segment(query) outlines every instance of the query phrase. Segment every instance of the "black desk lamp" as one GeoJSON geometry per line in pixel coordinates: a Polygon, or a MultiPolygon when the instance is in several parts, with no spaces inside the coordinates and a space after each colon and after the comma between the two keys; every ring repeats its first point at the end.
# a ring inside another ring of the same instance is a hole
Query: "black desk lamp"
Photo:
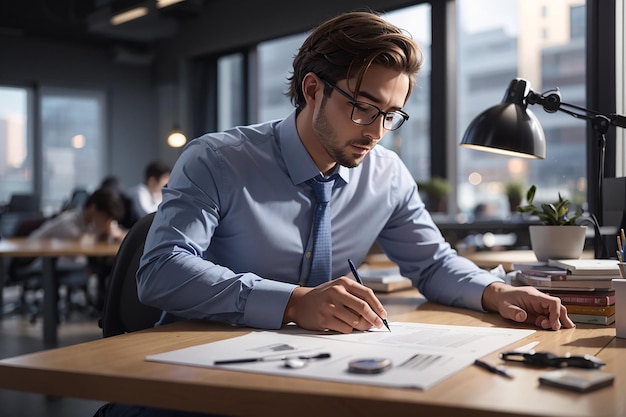
{"type": "MultiPolygon", "coordinates": [[[[598,136],[599,155],[598,190],[598,210],[602,210],[602,194],[606,139],[605,135],[611,125],[626,128],[626,117],[615,114],[606,114],[563,102],[558,88],[541,94],[535,92],[530,89],[530,84],[524,79],[516,78],[511,81],[503,99],[501,103],[488,109],[476,117],[471,123],[465,133],[461,142],[461,146],[481,150],[529,158],[544,159],[546,154],[545,136],[539,122],[527,105],[540,104],[546,112],[553,113],[560,111],[568,114],[574,117],[590,121],[594,130],[598,136]]],[[[596,248],[596,257],[606,257],[606,250],[596,248]]],[[[598,222],[592,214],[596,235],[600,236],[598,222]]]]}

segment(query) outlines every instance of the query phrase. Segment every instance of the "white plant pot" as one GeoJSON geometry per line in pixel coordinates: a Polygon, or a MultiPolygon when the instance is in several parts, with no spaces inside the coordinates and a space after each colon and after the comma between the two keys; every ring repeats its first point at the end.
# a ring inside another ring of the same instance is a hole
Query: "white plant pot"
{"type": "Polygon", "coordinates": [[[587,226],[571,225],[566,226],[540,225],[531,225],[529,228],[531,247],[538,261],[546,261],[549,259],[577,259],[581,257],[584,248],[587,226]]]}

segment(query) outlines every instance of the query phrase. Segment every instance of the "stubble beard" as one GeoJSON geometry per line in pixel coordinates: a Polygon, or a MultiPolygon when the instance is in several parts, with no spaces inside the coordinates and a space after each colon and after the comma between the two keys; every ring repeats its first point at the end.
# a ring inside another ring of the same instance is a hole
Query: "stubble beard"
{"type": "Polygon", "coordinates": [[[317,136],[322,146],[335,162],[340,165],[349,168],[353,168],[357,166],[362,162],[363,158],[355,158],[345,154],[344,148],[340,147],[337,138],[336,132],[331,125],[325,115],[325,100],[324,100],[317,115],[313,121],[313,130],[317,136]]]}

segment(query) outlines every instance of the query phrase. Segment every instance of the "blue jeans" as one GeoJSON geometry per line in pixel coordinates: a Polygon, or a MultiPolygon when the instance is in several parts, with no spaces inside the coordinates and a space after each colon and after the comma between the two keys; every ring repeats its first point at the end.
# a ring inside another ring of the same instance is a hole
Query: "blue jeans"
{"type": "Polygon", "coordinates": [[[97,410],[93,417],[220,417],[215,415],[173,410],[130,405],[113,403],[108,403],[97,410]]]}

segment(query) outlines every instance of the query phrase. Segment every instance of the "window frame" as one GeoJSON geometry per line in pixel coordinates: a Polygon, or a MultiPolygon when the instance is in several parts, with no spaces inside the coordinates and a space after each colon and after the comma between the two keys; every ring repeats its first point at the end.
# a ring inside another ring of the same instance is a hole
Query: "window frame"
{"type": "MultiPolygon", "coordinates": [[[[455,111],[456,83],[455,55],[456,49],[456,0],[409,1],[403,8],[428,2],[431,7],[432,30],[431,43],[431,67],[430,90],[439,94],[430,94],[430,145],[431,159],[439,162],[430,165],[430,177],[457,179],[456,162],[459,140],[456,136],[456,116],[455,111]]],[[[586,108],[607,113],[616,113],[616,60],[614,53],[602,54],[602,50],[614,51],[616,43],[616,0],[586,0],[586,63],[586,108]]],[[[602,224],[602,213],[598,213],[597,200],[599,191],[594,186],[599,168],[599,150],[591,124],[587,122],[586,135],[586,177],[588,182],[587,193],[588,208],[602,224]]],[[[215,113],[208,121],[202,109],[213,108],[207,104],[207,100],[212,101],[210,91],[205,91],[194,103],[195,113],[191,114],[195,136],[217,129],[215,113]]],[[[253,116],[257,97],[254,89],[255,45],[250,45],[247,51],[249,57],[248,64],[244,69],[248,82],[246,123],[254,123],[253,116]]],[[[622,160],[625,156],[617,155],[615,127],[607,133],[605,169],[604,177],[616,176],[616,159],[622,160]]],[[[448,215],[455,215],[457,194],[455,179],[448,198],[448,215]]],[[[202,59],[204,67],[224,55],[232,54],[233,50],[202,59]]],[[[200,86],[218,82],[214,79],[200,79],[200,86]]],[[[192,85],[190,91],[200,91],[192,85]]],[[[506,85],[501,87],[504,94],[506,85]]],[[[211,74],[205,71],[204,76],[211,74]]]]}

